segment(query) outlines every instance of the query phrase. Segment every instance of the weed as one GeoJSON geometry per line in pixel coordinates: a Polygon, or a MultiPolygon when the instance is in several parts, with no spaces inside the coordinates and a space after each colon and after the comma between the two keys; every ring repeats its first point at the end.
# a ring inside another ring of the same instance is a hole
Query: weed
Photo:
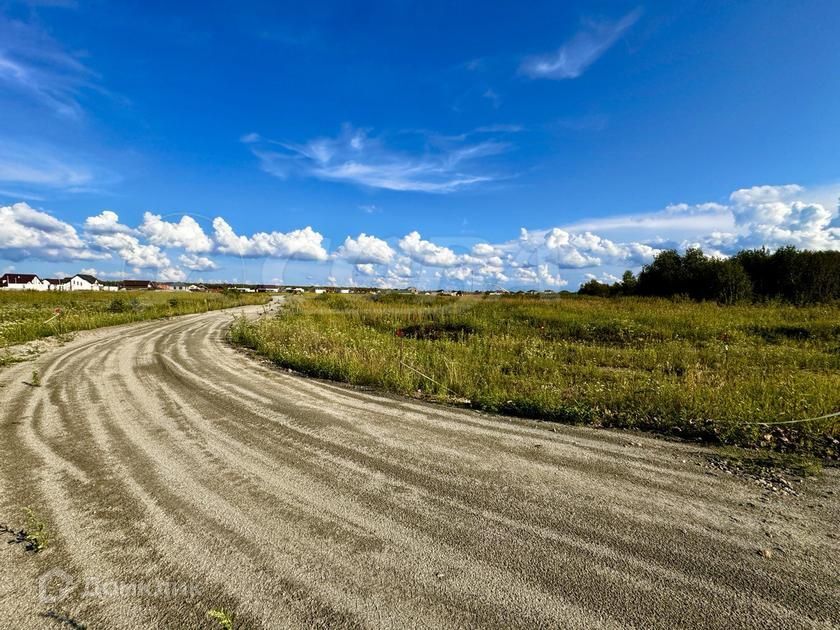
{"type": "Polygon", "coordinates": [[[14,355],[7,351],[4,351],[0,356],[0,368],[19,362],[23,360],[19,357],[14,355]]]}
{"type": "Polygon", "coordinates": [[[212,609],[207,613],[208,618],[215,620],[223,630],[233,630],[235,618],[233,614],[222,608],[212,609]]]}
{"type": "Polygon", "coordinates": [[[29,550],[36,552],[42,551],[48,547],[50,543],[49,533],[45,522],[39,518],[31,508],[26,508],[24,511],[26,515],[26,540],[29,550]]]}
{"type": "Polygon", "coordinates": [[[723,447],[716,450],[718,459],[725,461],[732,468],[757,476],[762,476],[772,473],[779,473],[802,478],[817,476],[822,471],[822,465],[820,460],[812,456],[788,453],[782,453],[771,451],[723,447]]]}
{"type": "Polygon", "coordinates": [[[837,350],[840,305],[797,307],[777,303],[723,307],[713,303],[632,297],[603,300],[577,296],[444,297],[395,294],[302,297],[287,306],[279,317],[236,321],[230,332],[231,340],[257,351],[280,365],[314,376],[444,400],[455,390],[476,408],[564,422],[645,429],[709,442],[813,454],[821,458],[840,458],[840,423],[834,418],[801,422],[840,410],[840,354],[837,350]],[[401,361],[432,379],[400,367],[401,361]],[[779,422],[796,422],[774,428],[779,422]]]}
{"type": "Polygon", "coordinates": [[[39,372],[37,369],[32,369],[30,384],[35,387],[41,387],[41,380],[39,372]]]}
{"type": "Polygon", "coordinates": [[[67,614],[53,610],[51,610],[40,614],[43,618],[55,621],[74,630],[86,630],[87,626],[67,614]]]}
{"type": "Polygon", "coordinates": [[[45,522],[38,518],[31,508],[27,508],[23,511],[26,515],[26,523],[24,527],[19,529],[15,529],[6,525],[0,524],[0,533],[13,535],[10,544],[22,544],[25,550],[34,553],[42,551],[48,547],[50,542],[49,535],[45,522]]]}
{"type": "MultiPolygon", "coordinates": [[[[0,296],[0,348],[41,338],[107,326],[170,316],[202,312],[246,304],[264,304],[269,298],[265,294],[207,293],[184,293],[175,298],[165,292],[124,292],[116,296],[108,292],[51,292],[1,291],[0,296]],[[57,309],[61,311],[60,326],[56,326],[54,317],[57,309]]],[[[10,362],[4,355],[0,355],[0,367],[10,362]]]]}
{"type": "Polygon", "coordinates": [[[124,300],[120,298],[114,298],[108,306],[107,311],[113,313],[122,313],[128,310],[126,304],[124,300]]]}

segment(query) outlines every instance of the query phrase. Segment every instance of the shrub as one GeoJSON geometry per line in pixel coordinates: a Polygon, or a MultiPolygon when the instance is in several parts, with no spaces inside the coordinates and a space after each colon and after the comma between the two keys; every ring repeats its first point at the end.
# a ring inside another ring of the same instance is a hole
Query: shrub
{"type": "Polygon", "coordinates": [[[116,313],[120,313],[124,312],[128,309],[126,303],[123,299],[119,298],[114,298],[111,302],[107,309],[109,312],[116,313]]]}

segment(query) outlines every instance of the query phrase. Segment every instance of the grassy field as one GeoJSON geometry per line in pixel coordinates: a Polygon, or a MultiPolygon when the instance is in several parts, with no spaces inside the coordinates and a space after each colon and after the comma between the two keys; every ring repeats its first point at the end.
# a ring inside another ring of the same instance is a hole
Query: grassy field
{"type": "Polygon", "coordinates": [[[1,291],[0,296],[0,348],[40,338],[81,330],[177,315],[195,313],[246,304],[265,303],[269,299],[263,294],[239,294],[171,292],[55,292],[1,291]],[[56,317],[56,309],[60,309],[62,313],[56,317]]]}
{"type": "Polygon", "coordinates": [[[279,364],[310,375],[443,400],[460,400],[484,410],[573,423],[647,429],[704,441],[813,453],[825,458],[838,457],[839,418],[780,425],[840,411],[840,307],[832,306],[797,307],[782,305],[722,307],[714,304],[639,298],[519,297],[352,296],[327,295],[293,299],[279,317],[252,322],[239,320],[231,330],[232,340],[259,352],[279,364]]]}

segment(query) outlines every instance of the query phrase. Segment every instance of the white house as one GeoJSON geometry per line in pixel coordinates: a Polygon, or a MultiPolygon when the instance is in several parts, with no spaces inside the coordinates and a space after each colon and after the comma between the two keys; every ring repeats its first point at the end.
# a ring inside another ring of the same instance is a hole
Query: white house
{"type": "Polygon", "coordinates": [[[17,274],[7,273],[0,277],[0,290],[26,290],[45,291],[50,287],[48,282],[40,279],[36,274],[17,274]]]}
{"type": "Polygon", "coordinates": [[[102,290],[103,286],[99,280],[93,276],[88,274],[76,274],[64,283],[65,290],[74,291],[98,291],[102,290]]]}

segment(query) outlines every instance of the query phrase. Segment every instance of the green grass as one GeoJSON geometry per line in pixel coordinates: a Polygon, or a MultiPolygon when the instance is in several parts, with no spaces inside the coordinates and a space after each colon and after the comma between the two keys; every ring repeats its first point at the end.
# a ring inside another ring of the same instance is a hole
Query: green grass
{"type": "Polygon", "coordinates": [[[208,618],[215,620],[222,630],[233,630],[235,619],[232,613],[222,608],[217,609],[211,609],[207,614],[208,618]]]}
{"type": "Polygon", "coordinates": [[[474,408],[528,417],[601,426],[641,428],[703,441],[838,457],[838,418],[794,424],[759,425],[805,419],[840,411],[840,308],[834,306],[759,305],[722,307],[714,304],[642,298],[603,299],[580,297],[445,297],[386,294],[379,296],[327,295],[292,300],[279,317],[255,322],[238,321],[231,330],[232,340],[257,351],[281,365],[314,376],[442,400],[467,399],[474,408]],[[430,377],[434,382],[399,364],[403,361],[430,377]]]}
{"type": "Polygon", "coordinates": [[[46,523],[30,508],[26,508],[24,511],[26,515],[25,540],[28,549],[36,553],[42,551],[48,547],[50,543],[50,535],[46,523]]]}
{"type": "MultiPolygon", "coordinates": [[[[269,299],[262,294],[142,292],[56,292],[2,291],[0,295],[0,348],[10,345],[74,331],[185,314],[196,313],[239,305],[264,303],[269,299]],[[61,309],[61,314],[56,317],[56,309],[61,309]]],[[[0,366],[11,361],[3,358],[8,355],[0,353],[0,366]]]]}

